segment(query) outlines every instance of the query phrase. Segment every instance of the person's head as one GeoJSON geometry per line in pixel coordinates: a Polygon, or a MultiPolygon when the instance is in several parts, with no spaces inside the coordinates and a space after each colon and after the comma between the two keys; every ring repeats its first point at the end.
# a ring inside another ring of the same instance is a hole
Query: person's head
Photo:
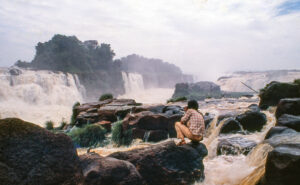
{"type": "Polygon", "coordinates": [[[187,105],[188,109],[193,109],[198,110],[198,102],[195,100],[189,100],[188,103],[188,107],[187,105]]]}

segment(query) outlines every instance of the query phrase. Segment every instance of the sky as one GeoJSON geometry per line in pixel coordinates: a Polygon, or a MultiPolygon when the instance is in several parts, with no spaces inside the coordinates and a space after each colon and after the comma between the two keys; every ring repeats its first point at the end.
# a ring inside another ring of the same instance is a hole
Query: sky
{"type": "Polygon", "coordinates": [[[0,0],[0,66],[11,66],[19,59],[29,61],[33,59],[35,52],[35,47],[38,42],[49,41],[54,34],[76,35],[79,40],[96,40],[100,43],[109,43],[116,54],[116,59],[135,53],[150,58],[158,58],[178,66],[186,73],[195,75],[202,80],[214,80],[223,74],[234,71],[245,71],[287,69],[300,69],[300,0],[83,0],[0,0]]]}

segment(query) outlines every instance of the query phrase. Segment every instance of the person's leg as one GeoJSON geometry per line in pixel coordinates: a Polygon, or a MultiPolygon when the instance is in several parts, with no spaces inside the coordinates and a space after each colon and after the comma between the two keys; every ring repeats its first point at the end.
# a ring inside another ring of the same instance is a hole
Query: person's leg
{"type": "Polygon", "coordinates": [[[183,141],[184,140],[184,136],[181,130],[180,125],[182,125],[182,123],[180,122],[176,122],[175,125],[175,129],[177,134],[177,138],[181,139],[183,141]]]}
{"type": "Polygon", "coordinates": [[[188,127],[180,123],[178,126],[177,126],[181,133],[182,135],[183,133],[183,137],[187,137],[189,139],[194,142],[198,142],[202,140],[204,138],[201,136],[197,136],[192,134],[190,130],[189,131],[188,127]]]}

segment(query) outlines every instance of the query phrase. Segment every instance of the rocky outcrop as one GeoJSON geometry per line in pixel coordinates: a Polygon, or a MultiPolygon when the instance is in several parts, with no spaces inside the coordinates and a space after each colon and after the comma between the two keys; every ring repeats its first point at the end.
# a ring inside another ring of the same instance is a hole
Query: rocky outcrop
{"type": "Polygon", "coordinates": [[[208,97],[212,97],[219,98],[221,97],[221,91],[219,86],[212,82],[204,81],[200,81],[202,82],[193,83],[187,84],[189,83],[180,83],[176,84],[174,93],[172,97],[175,98],[182,97],[186,97],[189,99],[203,100],[208,97]]]}
{"type": "Polygon", "coordinates": [[[117,159],[129,161],[136,167],[138,171],[146,182],[146,184],[152,185],[161,184],[191,184],[200,179],[204,177],[204,173],[203,159],[207,154],[207,150],[205,146],[201,143],[196,145],[188,144],[179,147],[172,141],[162,143],[158,144],[145,148],[135,149],[130,151],[122,152],[117,152],[110,155],[109,156],[117,159]]]}
{"type": "Polygon", "coordinates": [[[269,139],[273,137],[274,136],[284,134],[290,134],[295,133],[297,132],[293,129],[283,126],[274,126],[276,127],[272,127],[267,133],[265,137],[265,139],[269,139]]]}
{"type": "Polygon", "coordinates": [[[256,142],[252,141],[242,137],[233,137],[231,138],[221,139],[218,144],[217,149],[217,155],[237,155],[242,154],[246,155],[257,145],[256,142]]]}
{"type": "Polygon", "coordinates": [[[133,114],[129,114],[124,118],[123,123],[123,131],[127,130],[132,129],[132,136],[135,140],[137,138],[145,140],[145,136],[147,141],[159,141],[165,139],[169,137],[176,137],[176,133],[175,128],[174,126],[176,121],[179,121],[182,116],[177,114],[168,117],[162,114],[156,114],[149,111],[144,111],[139,113],[133,114]]]}
{"type": "Polygon", "coordinates": [[[276,118],[278,118],[282,115],[285,114],[296,115],[300,115],[300,98],[284,98],[286,99],[281,99],[278,104],[276,111],[276,118]]]}
{"type": "Polygon", "coordinates": [[[77,106],[75,109],[78,113],[78,115],[75,122],[77,127],[78,126],[82,126],[82,125],[95,123],[103,121],[115,122],[119,119],[123,119],[130,111],[134,111],[134,110],[137,105],[135,101],[131,99],[109,99],[107,100],[92,103],[88,103],[77,106]]]}
{"type": "Polygon", "coordinates": [[[27,184],[35,185],[44,184],[70,185],[81,184],[83,176],[76,150],[70,138],[63,134],[54,134],[36,125],[14,118],[0,120],[0,184],[10,185],[27,184]]]}
{"type": "Polygon", "coordinates": [[[264,177],[260,181],[259,185],[297,185],[299,184],[300,164],[300,145],[299,143],[297,144],[283,144],[278,146],[268,154],[267,160],[265,168],[266,168],[264,177]]]}
{"type": "Polygon", "coordinates": [[[260,91],[259,98],[260,96],[260,101],[259,105],[260,107],[265,109],[269,107],[270,106],[276,106],[282,98],[295,98],[300,97],[300,85],[296,83],[282,83],[274,81],[270,83],[266,85],[266,87],[260,91]]]}
{"type": "Polygon", "coordinates": [[[80,156],[80,161],[83,172],[85,179],[85,185],[100,185],[104,184],[117,185],[121,184],[124,185],[137,185],[144,184],[143,180],[141,176],[137,170],[134,165],[127,161],[117,159],[109,157],[102,157],[95,153],[89,153],[80,156]]]}
{"type": "Polygon", "coordinates": [[[287,114],[283,114],[277,121],[276,125],[279,126],[284,126],[295,130],[299,132],[300,132],[300,116],[296,116],[287,114]]]}
{"type": "Polygon", "coordinates": [[[266,123],[267,121],[267,119],[265,114],[261,112],[250,110],[244,113],[237,116],[236,119],[242,126],[244,130],[246,130],[250,132],[260,131],[266,123]]]}
{"type": "Polygon", "coordinates": [[[242,131],[242,128],[239,122],[233,118],[230,118],[226,120],[222,126],[220,130],[220,134],[229,134],[236,133],[242,131]]]}

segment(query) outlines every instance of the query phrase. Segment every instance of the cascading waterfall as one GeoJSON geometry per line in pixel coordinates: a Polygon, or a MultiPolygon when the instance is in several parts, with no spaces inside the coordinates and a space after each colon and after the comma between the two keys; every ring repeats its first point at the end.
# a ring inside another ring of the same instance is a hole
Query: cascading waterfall
{"type": "Polygon", "coordinates": [[[144,77],[140,74],[136,73],[132,73],[122,72],[122,76],[124,83],[125,90],[125,94],[118,97],[119,98],[130,98],[134,99],[138,102],[145,103],[165,103],[172,95],[174,91],[173,89],[165,88],[156,88],[158,87],[145,89],[143,78],[144,77]]]}
{"type": "Polygon", "coordinates": [[[127,94],[134,93],[132,92],[144,90],[144,86],[143,79],[142,75],[135,73],[130,73],[122,72],[122,77],[124,81],[124,85],[126,93],[127,94]]]}
{"type": "Polygon", "coordinates": [[[13,67],[14,68],[5,68],[0,70],[0,118],[12,117],[16,117],[38,124],[43,125],[45,121],[50,120],[57,124],[63,120],[68,121],[71,115],[71,106],[77,101],[82,102],[85,94],[85,89],[80,83],[78,77],[75,75],[60,72],[56,73],[44,70],[26,70],[13,67]]]}

